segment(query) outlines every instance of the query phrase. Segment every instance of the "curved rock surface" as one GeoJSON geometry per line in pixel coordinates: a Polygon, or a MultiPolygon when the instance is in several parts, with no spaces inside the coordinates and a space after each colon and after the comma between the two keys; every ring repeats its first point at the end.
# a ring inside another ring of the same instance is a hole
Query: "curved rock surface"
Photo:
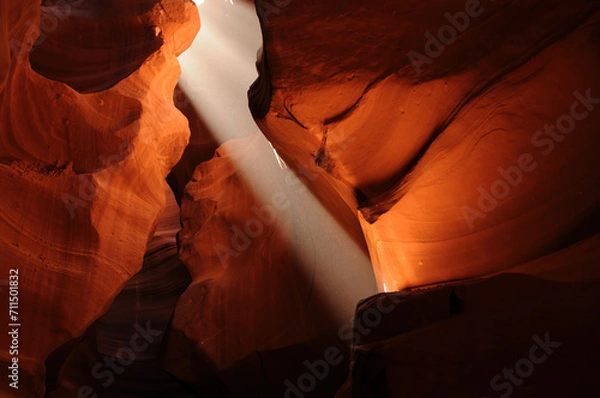
{"type": "MultiPolygon", "coordinates": [[[[176,57],[189,45],[199,27],[198,11],[191,2],[180,0],[139,1],[122,4],[118,2],[79,1],[50,7],[34,1],[1,1],[0,62],[2,66],[0,92],[0,244],[2,279],[6,278],[10,269],[19,269],[19,339],[20,392],[29,397],[44,395],[45,373],[44,362],[49,354],[65,343],[81,336],[91,323],[107,311],[112,301],[125,284],[141,267],[146,246],[165,203],[163,192],[164,178],[180,157],[189,137],[187,121],[173,105],[172,96],[180,72],[176,57]],[[107,64],[99,64],[75,49],[79,46],[103,48],[114,76],[105,74],[107,64]],[[48,14],[61,11],[56,27],[44,27],[48,14]],[[69,52],[69,70],[58,73],[57,68],[69,52]],[[95,26],[97,30],[86,32],[83,42],[81,26],[95,26]],[[96,26],[91,18],[113,22],[96,26]],[[98,13],[111,9],[104,17],[98,13]],[[90,63],[98,68],[89,71],[90,63]]],[[[3,368],[11,360],[5,349],[0,356],[3,368]]],[[[2,382],[2,394],[12,393],[7,384],[2,382]]],[[[2,345],[9,346],[7,334],[3,332],[2,345]]]]}
{"type": "Polygon", "coordinates": [[[214,157],[215,152],[219,145],[218,144],[186,93],[180,86],[176,86],[174,97],[174,102],[178,109],[185,115],[188,120],[191,134],[189,143],[186,148],[180,160],[173,168],[167,178],[167,180],[175,195],[177,202],[180,203],[183,196],[186,185],[191,180],[197,165],[207,161],[214,157]]]}
{"type": "MultiPolygon", "coordinates": [[[[344,246],[343,240],[331,233],[326,220],[318,215],[308,204],[310,195],[299,179],[292,179],[290,170],[278,168],[272,149],[255,133],[247,139],[233,140],[218,148],[215,158],[198,165],[182,199],[182,230],[179,235],[180,257],[189,269],[193,282],[181,298],[175,311],[163,361],[164,367],[178,378],[191,383],[201,395],[213,388],[216,394],[239,396],[269,396],[283,393],[285,380],[293,373],[304,373],[303,360],[311,357],[318,358],[336,340],[339,324],[350,318],[357,301],[374,293],[375,288],[370,265],[356,256],[365,246],[356,249],[344,246]],[[250,183],[248,174],[259,176],[263,184],[259,187],[250,183]],[[276,167],[266,167],[257,159],[269,159],[276,167]],[[191,352],[190,356],[180,360],[181,352],[191,352]],[[338,255],[325,255],[326,249],[338,255]]],[[[348,354],[345,363],[332,370],[332,376],[318,386],[319,394],[332,395],[347,372],[348,354]]],[[[338,207],[339,216],[346,219],[346,229],[359,234],[360,229],[350,210],[339,200],[338,207]]]]}
{"type": "Polygon", "coordinates": [[[179,382],[161,369],[160,362],[161,344],[164,340],[176,303],[190,283],[190,275],[178,257],[176,236],[180,229],[179,209],[170,188],[165,186],[166,208],[158,218],[155,232],[146,249],[142,269],[130,279],[112,303],[110,309],[87,330],[83,339],[77,343],[77,347],[69,352],[71,347],[61,347],[69,356],[62,362],[58,350],[47,360],[47,367],[54,372],[48,375],[48,398],[76,397],[97,394],[102,397],[161,396],[192,397],[179,382]]]}
{"type": "MultiPolygon", "coordinates": [[[[292,2],[261,18],[265,43],[262,75],[250,92],[251,106],[262,130],[291,168],[314,164],[326,171],[332,183],[351,187],[356,192],[353,201],[365,235],[381,291],[491,274],[556,253],[591,236],[598,245],[599,170],[596,153],[600,145],[600,86],[598,41],[599,1],[580,0],[570,3],[529,0],[519,2],[467,1],[432,1],[425,7],[413,2],[384,1],[369,5],[356,1],[292,2]],[[261,111],[269,86],[273,89],[267,114],[261,111]]],[[[598,268],[596,251],[573,250],[569,263],[584,263],[589,268],[598,268]]],[[[315,194],[325,201],[326,196],[313,187],[315,194]]],[[[521,268],[521,272],[541,272],[537,270],[521,268]]],[[[267,2],[257,0],[259,10],[267,2]]]]}
{"type": "MultiPolygon", "coordinates": [[[[600,0],[502,2],[489,0],[378,1],[254,1],[265,41],[256,66],[260,75],[249,91],[249,108],[272,147],[259,135],[229,141],[218,129],[248,137],[247,110],[227,106],[239,103],[239,78],[247,79],[246,56],[255,52],[239,20],[252,16],[249,3],[218,2],[230,27],[208,35],[202,74],[227,62],[193,105],[176,85],[180,70],[176,57],[189,46],[199,27],[198,11],[189,0],[23,0],[0,0],[0,268],[3,293],[10,272],[19,276],[18,310],[20,386],[18,396],[48,398],[96,393],[100,396],[301,396],[334,396],[353,364],[351,377],[338,396],[401,396],[486,394],[488,379],[529,349],[532,334],[556,329],[564,348],[520,393],[591,392],[597,371],[587,354],[598,345],[585,343],[597,334],[597,289],[600,258],[598,160],[600,116],[600,0]],[[128,361],[132,349],[137,356],[109,383],[94,370],[99,360],[128,361]],[[138,350],[135,320],[156,331],[154,343],[138,350]],[[411,287],[410,292],[377,295],[360,302],[353,323],[349,322],[358,301],[377,292],[371,265],[382,293],[411,287]],[[314,364],[333,357],[324,377],[316,376],[314,364]],[[545,383],[562,375],[577,381],[577,389],[569,390],[569,382],[545,383]],[[166,176],[175,196],[164,195],[166,176]],[[176,239],[179,210],[183,228],[176,239]],[[381,296],[396,304],[382,307],[381,296]]],[[[0,366],[7,367],[14,355],[0,353],[0,366]]],[[[2,382],[1,396],[15,396],[15,391],[2,382]]],[[[10,336],[3,331],[0,346],[10,347],[10,336]]]]}

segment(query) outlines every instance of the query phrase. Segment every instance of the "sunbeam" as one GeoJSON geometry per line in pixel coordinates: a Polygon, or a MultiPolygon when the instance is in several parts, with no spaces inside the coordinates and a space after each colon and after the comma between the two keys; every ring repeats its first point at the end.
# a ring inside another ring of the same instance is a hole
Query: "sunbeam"
{"type": "MultiPolygon", "coordinates": [[[[191,48],[180,57],[182,72],[180,84],[219,143],[248,136],[259,131],[248,109],[247,90],[257,76],[255,67],[256,55],[262,43],[260,29],[254,6],[245,2],[230,3],[220,0],[210,0],[199,6],[202,22],[201,30],[191,48]]],[[[294,226],[293,249],[304,264],[306,276],[314,281],[313,289],[339,317],[340,322],[348,320],[358,300],[377,292],[369,258],[315,197],[306,189],[298,189],[303,183],[286,165],[263,135],[259,134],[257,147],[261,149],[235,160],[238,168],[252,187],[257,197],[265,204],[279,191],[297,199],[298,207],[295,211],[304,215],[304,221],[294,226]],[[271,180],[269,176],[276,176],[285,173],[284,177],[271,180]],[[290,183],[281,184],[284,179],[290,183]]]]}

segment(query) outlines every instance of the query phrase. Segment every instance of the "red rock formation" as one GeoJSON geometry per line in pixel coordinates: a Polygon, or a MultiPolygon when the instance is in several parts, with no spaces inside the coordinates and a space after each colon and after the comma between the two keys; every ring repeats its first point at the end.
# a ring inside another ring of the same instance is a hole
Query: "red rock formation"
{"type": "MultiPolygon", "coordinates": [[[[290,167],[300,169],[312,164],[322,168],[330,184],[353,188],[355,196],[344,200],[357,209],[381,292],[417,286],[421,291],[395,305],[392,313],[383,314],[376,296],[360,304],[355,320],[353,375],[337,396],[383,397],[418,396],[479,396],[505,390],[506,386],[489,391],[492,377],[528,352],[533,334],[557,329],[557,338],[569,347],[519,393],[527,396],[597,395],[596,368],[585,353],[599,350],[592,337],[597,331],[597,290],[599,250],[598,214],[600,168],[595,154],[600,146],[600,86],[598,40],[599,2],[584,0],[571,3],[531,1],[514,2],[468,1],[400,2],[292,2],[265,16],[260,14],[265,43],[262,60],[257,64],[261,75],[249,92],[250,106],[259,126],[290,167]],[[437,290],[423,287],[482,276],[493,278],[475,285],[460,284],[466,299],[448,287],[437,290]],[[545,280],[520,276],[494,276],[508,271],[539,276],[545,280]],[[366,320],[379,328],[356,326],[366,320]]],[[[321,201],[331,198],[309,180],[309,187],[321,201]]],[[[271,2],[258,0],[258,10],[271,2]]]]}
{"type": "Polygon", "coordinates": [[[455,397],[516,396],[539,397],[596,396],[600,393],[597,382],[598,370],[594,353],[600,352],[600,346],[596,337],[600,331],[598,315],[600,308],[598,280],[575,283],[550,282],[529,276],[513,274],[505,274],[488,279],[447,285],[426,290],[374,296],[359,304],[354,324],[373,325],[367,334],[354,329],[355,340],[352,383],[336,396],[385,397],[455,397]],[[368,323],[378,319],[379,323],[368,323]]]}
{"type": "Polygon", "coordinates": [[[163,396],[189,397],[182,386],[160,367],[160,348],[166,334],[175,305],[190,282],[189,273],[179,259],[175,236],[180,231],[179,208],[168,185],[165,190],[167,206],[158,219],[155,232],[146,249],[142,269],[130,279],[112,303],[110,309],[88,329],[81,342],[73,342],[55,351],[47,361],[48,372],[47,383],[48,388],[47,397],[52,398],[93,396],[122,397],[156,394],[163,396]],[[73,349],[73,343],[78,345],[73,349]]]}
{"type": "MultiPolygon", "coordinates": [[[[349,371],[349,343],[353,349],[352,374],[338,396],[460,396],[489,393],[490,378],[530,350],[532,335],[554,330],[564,349],[520,391],[528,396],[595,392],[596,366],[585,353],[596,351],[597,317],[599,168],[596,158],[600,120],[599,0],[501,2],[490,0],[378,1],[256,0],[265,47],[256,66],[261,75],[249,92],[249,108],[277,153],[258,135],[219,146],[200,115],[178,90],[174,96],[188,121],[173,107],[173,93],[179,72],[176,56],[189,46],[199,24],[196,7],[186,0],[107,0],[0,2],[0,273],[19,275],[19,393],[28,397],[77,395],[88,384],[102,395],[116,397],[143,394],[222,396],[304,395],[333,397],[349,371]],[[130,341],[130,317],[155,319],[163,343],[146,350],[104,391],[92,373],[98,355],[121,359],[130,341]],[[353,328],[347,322],[357,301],[374,293],[371,260],[382,292],[414,287],[409,294],[376,295],[360,303],[353,328]],[[165,208],[164,182],[166,176],[181,206],[182,229],[177,242],[181,263],[175,257],[176,206],[170,194],[165,208]],[[312,362],[332,359],[331,350],[337,350],[324,378],[306,372],[312,362]],[[314,380],[314,388],[301,388],[302,381],[314,380]],[[381,306],[380,297],[388,297],[394,305],[381,306]],[[508,271],[537,276],[500,275],[508,271]]],[[[0,366],[8,366],[14,355],[1,351],[0,366]]],[[[16,391],[2,382],[0,396],[14,396],[16,391]]],[[[0,346],[9,347],[13,338],[3,331],[0,346]]]]}
{"type": "MultiPolygon", "coordinates": [[[[598,1],[581,0],[573,3],[529,1],[515,3],[462,1],[436,1],[424,7],[409,2],[385,1],[367,5],[359,2],[294,2],[262,21],[265,45],[262,75],[250,94],[253,110],[262,130],[291,167],[313,163],[326,170],[332,183],[355,188],[355,200],[381,291],[489,274],[549,255],[597,232],[600,169],[597,165],[600,85],[598,71],[598,1]],[[272,99],[264,99],[272,87],[272,99]]],[[[599,257],[591,252],[578,251],[573,258],[595,268],[599,257]]],[[[313,186],[316,196],[326,198],[313,186]]]]}
{"type": "Polygon", "coordinates": [[[175,88],[174,102],[178,109],[185,115],[189,122],[191,134],[190,141],[183,154],[180,160],[173,168],[167,179],[171,187],[175,193],[176,199],[180,203],[187,183],[191,180],[195,169],[198,164],[209,160],[213,157],[218,145],[216,141],[200,116],[186,93],[179,86],[175,88]]]}
{"type": "MultiPolygon", "coordinates": [[[[179,73],[176,57],[189,45],[199,26],[197,10],[192,3],[180,0],[148,1],[131,3],[86,1],[47,8],[33,1],[1,1],[0,62],[1,68],[0,101],[0,246],[2,279],[7,278],[10,269],[19,269],[19,340],[20,392],[29,397],[44,395],[45,358],[62,344],[82,335],[88,326],[105,312],[129,278],[140,269],[147,242],[165,203],[163,192],[164,178],[180,157],[189,135],[186,119],[173,107],[172,96],[179,73]],[[58,8],[62,9],[59,25],[53,30],[40,25],[58,8]],[[81,46],[87,49],[99,48],[98,56],[109,61],[105,65],[77,50],[81,46]],[[82,39],[79,29],[93,26],[82,39]],[[98,91],[91,95],[82,91],[98,91]]],[[[12,360],[4,349],[0,357],[3,368],[12,360]]],[[[4,395],[14,392],[4,381],[0,388],[4,395]]],[[[8,335],[3,331],[1,345],[8,348],[8,335]]]]}
{"type": "MultiPolygon", "coordinates": [[[[374,292],[370,266],[352,255],[356,250],[343,245],[340,238],[328,232],[327,221],[307,204],[309,195],[298,180],[292,180],[290,171],[265,167],[257,159],[270,159],[271,164],[277,165],[271,148],[256,134],[250,138],[230,141],[218,149],[216,157],[198,166],[182,200],[182,230],[179,237],[181,259],[187,266],[194,281],[182,296],[175,313],[164,360],[164,367],[177,377],[194,385],[198,393],[206,393],[211,378],[220,378],[221,393],[262,396],[283,392],[285,380],[294,372],[305,372],[303,361],[308,357],[318,358],[336,338],[339,322],[349,319],[357,300],[374,292]],[[263,183],[258,196],[247,175],[259,176],[263,183]],[[324,248],[340,254],[323,256],[324,248]],[[191,356],[182,361],[181,352],[192,352],[191,356]],[[315,236],[322,236],[323,242],[315,242],[315,236]],[[243,164],[244,174],[237,170],[243,164]],[[266,194],[268,201],[260,199],[266,194]]],[[[320,385],[318,391],[332,395],[348,370],[343,364],[334,370],[331,377],[320,385]]],[[[346,219],[347,228],[359,232],[359,226],[341,200],[337,207],[339,216],[346,219]]]]}

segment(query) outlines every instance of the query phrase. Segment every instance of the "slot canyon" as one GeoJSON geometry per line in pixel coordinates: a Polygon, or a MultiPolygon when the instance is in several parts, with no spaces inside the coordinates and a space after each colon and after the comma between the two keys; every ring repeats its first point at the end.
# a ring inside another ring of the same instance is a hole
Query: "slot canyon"
{"type": "Polygon", "coordinates": [[[0,397],[51,398],[187,398],[252,397],[419,398],[600,397],[600,43],[600,0],[380,0],[0,0],[0,284],[2,317],[0,397]]]}

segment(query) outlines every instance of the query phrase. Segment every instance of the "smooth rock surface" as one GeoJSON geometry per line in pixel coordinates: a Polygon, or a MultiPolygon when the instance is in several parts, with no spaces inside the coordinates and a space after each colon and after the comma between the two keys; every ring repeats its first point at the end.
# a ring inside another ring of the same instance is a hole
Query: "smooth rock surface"
{"type": "MultiPolygon", "coordinates": [[[[325,218],[320,218],[308,204],[310,195],[300,180],[290,178],[293,174],[287,169],[267,167],[259,161],[242,173],[236,169],[240,163],[250,165],[249,159],[268,159],[277,166],[272,150],[257,134],[248,138],[231,141],[218,149],[215,158],[198,166],[182,200],[182,230],[179,237],[181,259],[189,269],[193,282],[181,298],[176,308],[163,362],[165,368],[178,378],[194,385],[198,393],[206,392],[211,379],[220,380],[221,390],[234,395],[283,393],[285,378],[305,372],[302,361],[318,357],[337,338],[336,333],[342,319],[349,319],[358,300],[374,293],[375,287],[370,267],[352,253],[357,252],[364,256],[364,251],[345,247],[342,240],[330,231],[325,218]],[[248,174],[260,176],[263,183],[258,196],[249,181],[248,174]],[[191,352],[190,358],[179,359],[180,352],[191,352]],[[329,237],[322,241],[315,241],[314,236],[329,237]],[[260,198],[268,192],[267,202],[260,198]]],[[[317,390],[333,393],[348,370],[347,354],[345,365],[339,366],[317,390]]],[[[348,228],[359,233],[359,227],[350,210],[340,201],[337,213],[347,220],[348,228]]]]}
{"type": "Polygon", "coordinates": [[[353,348],[353,365],[351,381],[336,397],[474,397],[497,396],[534,397],[596,396],[600,391],[597,382],[600,372],[595,359],[600,347],[596,337],[600,331],[598,280],[571,284],[552,282],[525,275],[503,274],[489,279],[445,285],[429,289],[375,296],[362,302],[358,307],[355,322],[364,324],[380,308],[392,308],[389,312],[381,314],[380,322],[367,336],[355,327],[356,343],[353,348]]]}
{"type": "MultiPolygon", "coordinates": [[[[361,222],[381,291],[491,274],[547,256],[595,235],[597,239],[600,166],[597,161],[600,93],[598,38],[599,1],[579,0],[567,4],[559,1],[492,2],[436,1],[427,3],[388,1],[367,4],[356,1],[292,2],[260,19],[265,43],[259,78],[250,93],[251,105],[260,128],[290,167],[298,169],[312,163],[322,168],[333,183],[354,189],[353,205],[361,222]]],[[[572,252],[581,261],[598,264],[597,253],[572,252]]],[[[324,202],[329,197],[311,185],[316,196],[324,202]]]]}

